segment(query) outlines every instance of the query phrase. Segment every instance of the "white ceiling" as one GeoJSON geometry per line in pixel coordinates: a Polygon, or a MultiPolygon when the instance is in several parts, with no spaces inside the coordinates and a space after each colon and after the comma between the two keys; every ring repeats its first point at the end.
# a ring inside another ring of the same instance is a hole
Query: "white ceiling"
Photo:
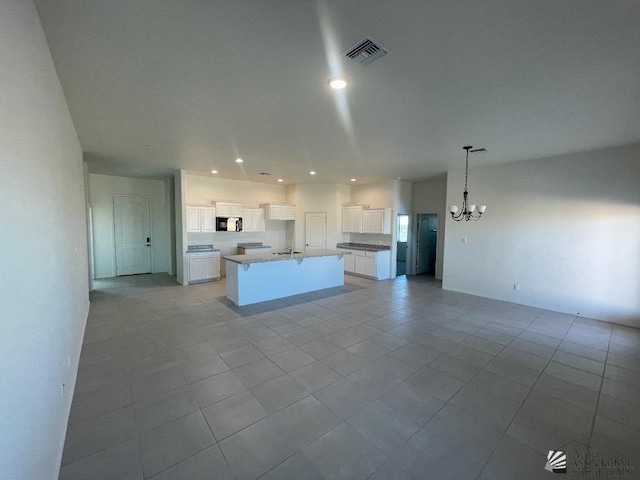
{"type": "Polygon", "coordinates": [[[464,144],[488,148],[488,153],[472,157],[472,165],[522,160],[640,142],[640,0],[440,0],[327,0],[35,0],[85,155],[93,172],[156,175],[179,169],[204,175],[217,168],[220,177],[275,182],[281,176],[288,183],[348,183],[352,176],[363,182],[400,177],[414,182],[464,165],[464,144]],[[388,55],[365,67],[343,56],[345,50],[368,35],[390,51],[388,55]],[[347,92],[337,95],[327,87],[327,78],[340,72],[351,80],[347,92]],[[238,155],[246,161],[240,168],[234,161],[238,155]]]}

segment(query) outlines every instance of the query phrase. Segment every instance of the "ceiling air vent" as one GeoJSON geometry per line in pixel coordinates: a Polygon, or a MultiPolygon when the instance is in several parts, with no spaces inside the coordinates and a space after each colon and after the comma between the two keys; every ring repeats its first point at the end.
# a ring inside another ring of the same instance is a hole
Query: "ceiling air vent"
{"type": "Polygon", "coordinates": [[[366,38],[360,42],[345,53],[347,57],[352,59],[362,65],[365,66],[380,58],[388,53],[381,45],[377,44],[369,38],[366,38]]]}

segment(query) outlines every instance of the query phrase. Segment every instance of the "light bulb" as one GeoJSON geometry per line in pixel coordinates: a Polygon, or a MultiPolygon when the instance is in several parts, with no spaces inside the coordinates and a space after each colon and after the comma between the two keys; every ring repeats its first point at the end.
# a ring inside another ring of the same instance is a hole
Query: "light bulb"
{"type": "Polygon", "coordinates": [[[458,210],[458,206],[456,205],[451,205],[449,208],[450,213],[454,214],[454,215],[456,214],[458,210]]]}
{"type": "Polygon", "coordinates": [[[471,213],[475,210],[476,206],[475,204],[470,204],[468,208],[468,212],[471,213]]]}
{"type": "Polygon", "coordinates": [[[329,80],[329,84],[332,89],[336,90],[340,90],[345,89],[348,84],[348,80],[344,77],[334,77],[329,80]]]}
{"type": "Polygon", "coordinates": [[[478,207],[478,211],[480,214],[484,213],[486,209],[486,205],[479,205],[478,207]]]}

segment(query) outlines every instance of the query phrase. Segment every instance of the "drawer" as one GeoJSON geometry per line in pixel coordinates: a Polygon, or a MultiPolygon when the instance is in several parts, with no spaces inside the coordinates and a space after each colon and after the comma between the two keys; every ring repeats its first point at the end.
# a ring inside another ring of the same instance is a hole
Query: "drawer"
{"type": "Polygon", "coordinates": [[[374,259],[377,255],[377,252],[372,252],[369,251],[365,252],[367,257],[374,257],[374,259]]]}
{"type": "Polygon", "coordinates": [[[367,252],[359,250],[357,250],[354,252],[356,256],[362,256],[362,257],[366,256],[366,254],[367,252]]]}
{"type": "Polygon", "coordinates": [[[214,258],[218,258],[220,254],[219,252],[199,252],[197,253],[190,253],[188,254],[190,259],[199,259],[214,258]]]}

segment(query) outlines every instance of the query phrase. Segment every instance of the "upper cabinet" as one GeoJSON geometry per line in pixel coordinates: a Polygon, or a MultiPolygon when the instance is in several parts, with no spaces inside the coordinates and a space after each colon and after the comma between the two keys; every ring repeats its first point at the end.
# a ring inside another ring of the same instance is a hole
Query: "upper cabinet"
{"type": "Polygon", "coordinates": [[[368,209],[366,206],[358,205],[343,206],[342,213],[342,231],[346,233],[362,233],[391,234],[391,208],[368,209]]]}
{"type": "Polygon", "coordinates": [[[383,209],[371,209],[362,211],[362,233],[391,234],[391,208],[385,208],[383,209]]]}
{"type": "Polygon", "coordinates": [[[355,205],[353,206],[347,206],[343,207],[342,212],[342,231],[348,233],[363,233],[363,206],[359,205],[355,205]]]}
{"type": "Polygon", "coordinates": [[[222,217],[243,217],[243,208],[241,203],[231,202],[216,202],[216,207],[217,216],[222,217]]]}
{"type": "Polygon", "coordinates": [[[213,207],[197,206],[187,206],[187,232],[215,232],[215,224],[216,209],[213,207]]]}
{"type": "Polygon", "coordinates": [[[285,204],[263,204],[259,205],[264,209],[265,215],[266,220],[295,220],[295,205],[285,204]]]}
{"type": "Polygon", "coordinates": [[[265,232],[265,211],[261,208],[245,208],[242,215],[243,221],[243,232],[265,232]]]}

